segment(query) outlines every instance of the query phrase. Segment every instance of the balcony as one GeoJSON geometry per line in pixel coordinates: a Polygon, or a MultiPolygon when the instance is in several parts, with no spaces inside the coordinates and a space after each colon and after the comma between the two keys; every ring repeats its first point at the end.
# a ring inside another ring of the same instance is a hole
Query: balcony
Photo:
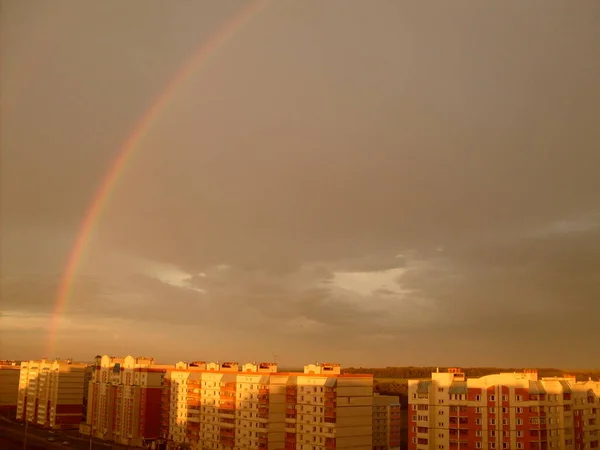
{"type": "Polygon", "coordinates": [[[297,404],[297,396],[295,395],[287,395],[286,398],[286,403],[291,404],[297,404]]]}
{"type": "Polygon", "coordinates": [[[221,438],[227,437],[228,438],[232,437],[231,438],[235,437],[235,429],[233,428],[221,428],[220,430],[220,434],[221,438]]]}
{"type": "Polygon", "coordinates": [[[326,438],[325,443],[325,447],[328,449],[335,449],[336,447],[336,439],[334,438],[326,438]]]}

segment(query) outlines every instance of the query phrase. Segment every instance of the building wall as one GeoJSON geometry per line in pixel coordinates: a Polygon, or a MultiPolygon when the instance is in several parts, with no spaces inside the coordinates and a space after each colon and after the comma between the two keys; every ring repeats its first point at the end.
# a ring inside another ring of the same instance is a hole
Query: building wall
{"type": "Polygon", "coordinates": [[[140,446],[146,441],[153,441],[161,437],[161,419],[160,410],[163,381],[166,373],[166,368],[154,364],[154,360],[150,358],[134,358],[130,356],[123,358],[110,357],[105,355],[96,359],[88,390],[88,403],[86,425],[81,431],[87,433],[91,432],[95,437],[125,445],[140,446]]]}
{"type": "Polygon", "coordinates": [[[20,368],[17,405],[17,418],[48,428],[63,429],[77,428],[82,420],[85,364],[75,364],[70,361],[57,361],[40,360],[22,362],[20,368]]]}
{"type": "Polygon", "coordinates": [[[276,365],[269,363],[243,365],[240,372],[236,363],[210,363],[202,366],[190,367],[178,362],[177,369],[168,376],[171,396],[163,395],[170,402],[168,439],[170,448],[175,448],[182,443],[187,443],[193,449],[283,449],[306,450],[343,448],[362,449],[372,449],[373,376],[341,375],[338,365],[307,366],[304,373],[276,373],[276,365]]]}
{"type": "Polygon", "coordinates": [[[400,431],[401,427],[400,416],[401,411],[400,400],[398,396],[380,395],[376,394],[373,399],[374,400],[373,409],[373,449],[377,450],[400,449],[400,431]]]}
{"type": "Polygon", "coordinates": [[[522,373],[505,373],[469,379],[457,369],[452,369],[447,373],[432,373],[432,380],[409,380],[409,449],[414,450],[434,448],[514,449],[519,450],[555,449],[576,450],[599,448],[600,430],[598,424],[600,420],[600,383],[589,381],[584,383],[575,381],[573,377],[538,379],[536,371],[526,371],[522,373]]]}
{"type": "Polygon", "coordinates": [[[15,417],[16,413],[18,398],[20,370],[20,365],[7,361],[0,365],[0,414],[9,417],[15,417]]]}

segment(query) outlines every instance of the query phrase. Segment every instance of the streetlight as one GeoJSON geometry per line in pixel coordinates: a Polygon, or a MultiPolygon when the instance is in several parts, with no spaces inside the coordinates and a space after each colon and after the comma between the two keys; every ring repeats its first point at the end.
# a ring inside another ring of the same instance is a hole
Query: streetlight
{"type": "Polygon", "coordinates": [[[27,411],[25,414],[25,425],[24,436],[23,449],[26,450],[27,446],[27,438],[28,424],[27,411]]]}

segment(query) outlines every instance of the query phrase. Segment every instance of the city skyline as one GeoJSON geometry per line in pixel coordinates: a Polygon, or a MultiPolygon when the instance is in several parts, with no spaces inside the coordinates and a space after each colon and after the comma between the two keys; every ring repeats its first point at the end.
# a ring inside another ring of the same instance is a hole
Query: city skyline
{"type": "Polygon", "coordinates": [[[186,3],[170,9],[154,2],[62,2],[47,4],[2,1],[0,95],[0,268],[0,359],[89,358],[96,347],[101,354],[151,354],[163,362],[198,356],[209,361],[227,355],[238,361],[277,359],[281,366],[299,366],[306,361],[335,361],[347,366],[380,367],[389,365],[593,368],[600,289],[600,245],[599,164],[600,67],[595,57],[600,51],[599,2],[571,4],[555,1],[480,6],[474,2],[428,5],[381,1],[376,4],[353,2],[269,2],[228,34],[228,38],[177,88],[146,132],[108,197],[73,276],[73,287],[60,310],[57,298],[82,223],[108,171],[138,123],[199,48],[228,26],[252,2],[186,3]],[[48,339],[56,339],[49,355],[48,339]]]}

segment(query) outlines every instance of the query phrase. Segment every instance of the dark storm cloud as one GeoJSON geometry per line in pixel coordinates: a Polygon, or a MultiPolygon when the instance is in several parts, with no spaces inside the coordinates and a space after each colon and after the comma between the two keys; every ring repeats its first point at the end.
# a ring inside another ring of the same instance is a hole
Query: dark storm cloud
{"type": "MultiPolygon", "coordinates": [[[[64,351],[84,352],[82,345],[108,345],[104,336],[121,334],[126,321],[130,342],[146,353],[197,352],[197,342],[218,342],[218,350],[250,357],[261,351],[294,354],[295,363],[325,357],[351,364],[433,363],[446,357],[481,365],[490,346],[499,350],[496,366],[530,356],[530,364],[552,365],[558,347],[568,364],[587,365],[586,352],[593,349],[591,317],[598,316],[599,257],[597,220],[599,183],[600,49],[599,2],[528,1],[496,5],[462,1],[406,4],[397,1],[328,3],[271,2],[183,83],[148,131],[118,181],[82,259],[64,317],[91,326],[78,341],[58,339],[64,351]],[[578,349],[567,351],[568,336],[578,337],[578,349]]],[[[216,7],[191,2],[176,9],[127,1],[116,16],[109,2],[61,3],[52,11],[24,2],[3,2],[1,126],[2,312],[39,315],[29,323],[38,330],[40,317],[50,313],[77,228],[102,177],[140,117],[199,44],[230,19],[240,4],[216,7]]],[[[116,336],[111,348],[121,351],[123,344],[116,336]]]]}

